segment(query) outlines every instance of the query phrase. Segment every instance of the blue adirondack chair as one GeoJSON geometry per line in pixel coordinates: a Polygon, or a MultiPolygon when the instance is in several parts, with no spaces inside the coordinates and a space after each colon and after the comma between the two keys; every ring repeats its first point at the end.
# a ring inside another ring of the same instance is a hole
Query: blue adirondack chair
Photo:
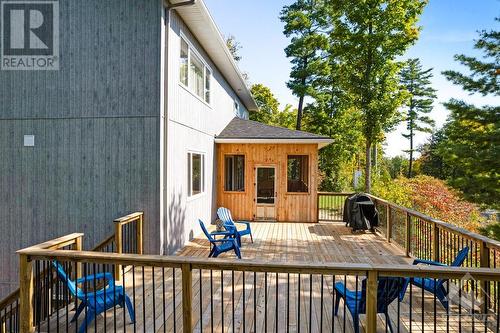
{"type": "MultiPolygon", "coordinates": [[[[400,296],[400,300],[402,301],[406,292],[406,290],[409,284],[410,283],[427,291],[431,293],[436,295],[437,298],[446,310],[448,310],[449,304],[447,296],[449,291],[445,287],[446,283],[449,279],[439,279],[435,280],[430,278],[406,278],[404,287],[400,296]]],[[[423,264],[436,266],[453,267],[460,267],[463,263],[467,257],[469,251],[469,247],[465,247],[459,251],[456,257],[450,266],[439,262],[429,260],[419,259],[414,259],[413,265],[423,264]]]]}
{"type": "MultiPolygon", "coordinates": [[[[353,320],[354,329],[355,333],[359,333],[359,314],[366,314],[366,278],[362,282],[361,291],[354,291],[347,289],[344,283],[338,281],[335,285],[335,292],[336,296],[335,307],[335,316],[337,316],[340,302],[340,298],[344,300],[346,307],[351,313],[353,320]]],[[[404,282],[404,278],[383,277],[385,278],[379,278],[377,292],[377,313],[381,313],[385,314],[387,325],[392,333],[393,331],[392,325],[389,317],[388,310],[389,305],[396,299],[397,299],[403,287],[404,282]]]]}
{"type": "Polygon", "coordinates": [[[200,227],[205,235],[209,241],[211,246],[211,251],[210,249],[209,257],[214,257],[214,258],[218,256],[222,253],[227,252],[233,250],[239,259],[241,259],[240,249],[237,242],[234,237],[233,239],[234,233],[229,231],[219,232],[215,232],[209,233],[204,224],[200,219],[199,221],[200,227]],[[224,236],[224,239],[217,239],[214,237],[218,235],[224,236]]]}
{"type": "Polygon", "coordinates": [[[239,246],[241,247],[241,237],[246,235],[250,235],[251,241],[253,244],[253,238],[251,230],[250,223],[245,221],[239,221],[235,222],[232,217],[230,210],[224,207],[220,207],[217,211],[217,214],[219,218],[223,223],[226,230],[235,233],[236,238],[239,246]],[[238,230],[235,223],[243,224],[247,227],[242,230],[238,230]]]}
{"type": "Polygon", "coordinates": [[[74,281],[69,278],[61,264],[55,260],[52,263],[56,270],[59,278],[66,286],[72,295],[78,299],[80,303],[71,322],[75,321],[85,308],[87,308],[86,317],[79,329],[79,333],[85,332],[88,325],[100,314],[116,306],[122,307],[125,303],[132,322],[135,323],[135,315],[133,307],[129,297],[125,292],[123,286],[116,286],[111,273],[99,273],[80,278],[74,281]],[[77,288],[77,285],[87,282],[97,280],[103,279],[107,282],[106,288],[94,291],[84,292],[83,288],[77,288]]]}

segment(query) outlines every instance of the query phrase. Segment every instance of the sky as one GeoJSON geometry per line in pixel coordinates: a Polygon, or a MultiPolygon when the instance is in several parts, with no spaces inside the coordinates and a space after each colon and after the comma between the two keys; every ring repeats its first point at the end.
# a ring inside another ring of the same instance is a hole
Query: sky
{"type": "MultiPolygon", "coordinates": [[[[435,120],[437,128],[443,125],[448,115],[448,110],[441,104],[452,98],[460,99],[479,105],[499,104],[499,98],[470,95],[448,81],[441,75],[441,71],[449,69],[464,70],[453,59],[454,54],[481,55],[473,47],[474,39],[478,37],[477,30],[500,28],[500,24],[494,21],[494,16],[500,16],[500,0],[430,0],[421,17],[419,24],[422,28],[419,40],[411,47],[403,58],[420,58],[424,69],[433,68],[432,86],[437,90],[437,98],[430,116],[435,120]]],[[[293,2],[293,0],[204,0],[223,35],[233,34],[242,47],[239,54],[243,57],[239,64],[241,70],[248,73],[251,83],[261,83],[269,87],[281,103],[282,107],[286,104],[297,106],[298,100],[286,86],[291,67],[290,59],[286,58],[284,51],[289,42],[283,34],[283,24],[279,19],[279,13],[284,6],[293,2]]],[[[397,129],[387,135],[384,151],[389,156],[403,155],[409,144],[401,135],[406,126],[402,123],[397,129]]],[[[417,134],[415,140],[417,145],[424,143],[429,134],[417,134]]]]}

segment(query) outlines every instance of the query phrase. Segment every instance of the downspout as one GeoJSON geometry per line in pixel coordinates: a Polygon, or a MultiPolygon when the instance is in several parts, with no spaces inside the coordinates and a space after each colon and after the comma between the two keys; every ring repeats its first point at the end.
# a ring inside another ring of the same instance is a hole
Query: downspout
{"type": "Polygon", "coordinates": [[[163,157],[160,162],[163,167],[161,171],[163,179],[161,186],[162,186],[160,194],[160,221],[161,219],[160,231],[161,242],[160,254],[165,254],[168,244],[168,223],[169,221],[167,208],[169,200],[168,185],[167,187],[168,179],[168,106],[169,100],[168,96],[169,86],[168,78],[169,60],[169,33],[171,21],[170,13],[172,9],[175,9],[180,7],[194,5],[197,0],[189,0],[173,4],[168,0],[163,0],[164,6],[164,26],[165,32],[164,39],[164,60],[163,64],[164,68],[163,89],[164,102],[163,109],[163,119],[160,120],[163,122],[163,133],[161,145],[161,153],[163,157]]]}

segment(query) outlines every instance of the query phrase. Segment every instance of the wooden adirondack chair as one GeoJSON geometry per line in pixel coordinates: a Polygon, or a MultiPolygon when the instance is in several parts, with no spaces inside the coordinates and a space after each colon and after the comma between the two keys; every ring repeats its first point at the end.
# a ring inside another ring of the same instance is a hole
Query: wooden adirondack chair
{"type": "MultiPolygon", "coordinates": [[[[427,291],[435,295],[446,310],[448,310],[449,304],[447,296],[449,291],[444,287],[448,279],[443,279],[421,278],[406,278],[405,285],[399,300],[403,300],[408,284],[410,283],[427,291]]],[[[467,257],[469,251],[469,247],[465,247],[459,251],[456,257],[452,263],[449,267],[460,267],[463,263],[467,257]]],[[[419,259],[414,259],[413,265],[423,264],[427,265],[440,266],[448,267],[448,265],[438,262],[429,260],[419,259]]]]}
{"type": "Polygon", "coordinates": [[[239,246],[241,247],[241,237],[247,235],[251,236],[250,237],[253,244],[253,238],[250,223],[245,221],[239,221],[235,222],[232,218],[230,210],[224,207],[220,207],[217,211],[217,214],[219,218],[223,223],[227,231],[234,232],[239,246]],[[238,230],[235,223],[244,224],[246,228],[242,230],[238,230]]]}
{"type": "Polygon", "coordinates": [[[135,321],[135,315],[133,307],[129,297],[125,292],[124,287],[116,285],[111,273],[99,273],[86,276],[73,281],[69,278],[61,264],[54,260],[52,263],[56,270],[59,278],[65,285],[73,296],[80,300],[80,304],[76,310],[76,312],[71,322],[75,321],[85,308],[87,308],[86,317],[79,329],[79,333],[83,333],[91,322],[100,314],[116,306],[124,307],[125,304],[133,324],[135,321]],[[81,288],[77,288],[78,284],[100,279],[104,279],[107,283],[106,287],[99,290],[86,292],[81,288]]]}
{"type": "Polygon", "coordinates": [[[239,259],[241,259],[240,249],[237,243],[235,238],[233,238],[234,234],[235,233],[227,231],[223,232],[217,232],[209,233],[204,224],[200,219],[199,221],[200,227],[205,235],[209,241],[211,246],[211,251],[210,249],[209,257],[217,257],[222,253],[227,252],[233,250],[239,259]],[[222,239],[215,239],[215,235],[221,235],[225,237],[222,239]]]}
{"type": "MultiPolygon", "coordinates": [[[[353,318],[354,332],[359,333],[359,314],[366,314],[366,278],[362,282],[362,286],[361,291],[354,291],[347,289],[344,283],[338,281],[335,285],[336,300],[335,303],[335,316],[337,316],[339,307],[340,299],[343,299],[348,310],[350,311],[353,318]]],[[[387,325],[392,333],[393,331],[391,321],[388,312],[388,307],[400,294],[404,284],[404,278],[383,277],[378,279],[377,298],[377,313],[383,313],[385,316],[387,325]]]]}

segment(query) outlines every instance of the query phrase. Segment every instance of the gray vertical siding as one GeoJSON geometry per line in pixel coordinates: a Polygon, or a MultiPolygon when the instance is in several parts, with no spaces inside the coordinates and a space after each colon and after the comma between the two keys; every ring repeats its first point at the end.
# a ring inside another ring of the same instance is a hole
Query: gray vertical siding
{"type": "Polygon", "coordinates": [[[0,71],[0,210],[2,217],[0,224],[0,297],[16,287],[18,278],[16,249],[72,232],[85,232],[85,247],[90,248],[112,232],[112,219],[138,209],[146,212],[145,232],[147,252],[155,253],[159,251],[159,133],[160,89],[160,18],[161,2],[157,0],[60,0],[60,71],[0,71]],[[24,134],[35,134],[35,147],[23,147],[24,134]]]}

